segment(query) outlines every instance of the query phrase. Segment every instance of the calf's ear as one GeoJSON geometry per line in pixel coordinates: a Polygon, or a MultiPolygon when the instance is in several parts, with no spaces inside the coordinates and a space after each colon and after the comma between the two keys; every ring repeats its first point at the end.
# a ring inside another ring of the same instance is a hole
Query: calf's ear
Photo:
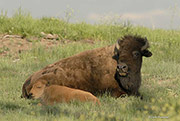
{"type": "Polygon", "coordinates": [[[149,57],[153,56],[152,55],[152,54],[149,50],[145,50],[142,52],[142,56],[149,57]]]}
{"type": "Polygon", "coordinates": [[[44,79],[39,79],[41,80],[37,80],[39,81],[43,84],[47,86],[51,85],[50,84],[50,82],[49,81],[44,79]]]}

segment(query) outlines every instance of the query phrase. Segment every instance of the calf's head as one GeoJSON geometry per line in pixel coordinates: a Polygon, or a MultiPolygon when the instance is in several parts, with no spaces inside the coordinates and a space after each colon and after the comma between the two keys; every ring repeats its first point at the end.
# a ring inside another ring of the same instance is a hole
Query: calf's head
{"type": "Polygon", "coordinates": [[[141,72],[142,58],[143,56],[147,57],[151,57],[152,55],[152,53],[148,50],[149,46],[148,40],[146,38],[142,38],[138,36],[124,36],[122,39],[118,40],[115,46],[114,53],[114,58],[115,58],[117,62],[117,66],[116,71],[115,78],[119,84],[119,85],[122,89],[124,91],[129,95],[138,95],[138,90],[140,86],[141,82],[141,72]]]}
{"type": "Polygon", "coordinates": [[[44,92],[45,87],[49,84],[46,83],[48,82],[44,80],[39,80],[37,81],[33,84],[31,89],[30,90],[29,94],[29,98],[36,99],[40,98],[44,92]]]}

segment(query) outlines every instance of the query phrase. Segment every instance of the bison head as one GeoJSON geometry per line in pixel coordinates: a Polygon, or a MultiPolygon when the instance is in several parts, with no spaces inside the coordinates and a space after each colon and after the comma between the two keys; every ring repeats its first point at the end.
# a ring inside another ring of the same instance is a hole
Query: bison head
{"type": "Polygon", "coordinates": [[[127,93],[129,95],[134,95],[139,96],[139,94],[138,90],[140,86],[141,82],[141,72],[142,58],[143,56],[147,57],[151,57],[152,55],[152,53],[148,50],[149,46],[148,40],[146,38],[142,38],[138,36],[126,36],[121,39],[118,40],[115,46],[114,53],[115,54],[114,57],[116,59],[117,63],[117,67],[115,77],[121,89],[127,93]]]}

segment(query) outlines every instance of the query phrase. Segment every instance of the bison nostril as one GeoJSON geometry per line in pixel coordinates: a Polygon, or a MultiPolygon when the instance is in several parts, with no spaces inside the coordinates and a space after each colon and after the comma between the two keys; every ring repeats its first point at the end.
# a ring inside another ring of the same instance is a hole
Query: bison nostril
{"type": "Polygon", "coordinates": [[[126,69],[128,67],[124,65],[123,67],[122,65],[122,69],[126,69]]]}
{"type": "Polygon", "coordinates": [[[117,69],[126,69],[128,67],[126,65],[120,66],[121,65],[117,65],[117,69]]]}
{"type": "Polygon", "coordinates": [[[117,65],[117,69],[120,69],[122,67],[119,65],[117,65]]]}

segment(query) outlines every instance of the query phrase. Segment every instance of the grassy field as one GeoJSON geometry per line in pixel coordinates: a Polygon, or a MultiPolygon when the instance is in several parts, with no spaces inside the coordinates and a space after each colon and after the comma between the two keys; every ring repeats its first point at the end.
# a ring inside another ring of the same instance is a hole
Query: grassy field
{"type": "MultiPolygon", "coordinates": [[[[180,117],[180,41],[180,30],[167,30],[157,29],[153,30],[148,28],[139,27],[118,23],[111,25],[106,24],[92,25],[84,23],[79,23],[73,24],[54,18],[33,19],[29,14],[18,13],[9,19],[6,15],[0,15],[0,34],[11,34],[20,35],[26,38],[34,36],[40,38],[42,32],[54,34],[59,34],[59,39],[55,41],[68,40],[72,41],[72,43],[59,45],[47,50],[41,45],[36,44],[31,50],[21,53],[15,56],[11,54],[7,56],[0,56],[0,121],[7,121],[5,120],[14,121],[41,121],[73,121],[71,120],[80,121],[121,121],[119,120],[136,121],[163,120],[178,121],[180,117]],[[67,57],[83,51],[108,45],[115,43],[118,38],[127,34],[146,36],[151,44],[151,50],[154,55],[150,58],[144,58],[142,69],[142,84],[140,91],[144,97],[143,101],[133,97],[129,97],[114,99],[106,94],[99,98],[102,104],[99,108],[91,104],[87,103],[74,102],[70,104],[61,104],[50,107],[40,107],[35,105],[39,102],[35,100],[26,100],[20,98],[22,85],[29,75],[47,65],[59,60],[59,59],[67,57]],[[96,44],[90,44],[78,42],[80,40],[85,40],[87,39],[94,40],[96,44]],[[14,61],[15,57],[19,59],[18,61],[14,61]]],[[[38,40],[32,40],[32,42],[38,43],[38,40]]]]}

